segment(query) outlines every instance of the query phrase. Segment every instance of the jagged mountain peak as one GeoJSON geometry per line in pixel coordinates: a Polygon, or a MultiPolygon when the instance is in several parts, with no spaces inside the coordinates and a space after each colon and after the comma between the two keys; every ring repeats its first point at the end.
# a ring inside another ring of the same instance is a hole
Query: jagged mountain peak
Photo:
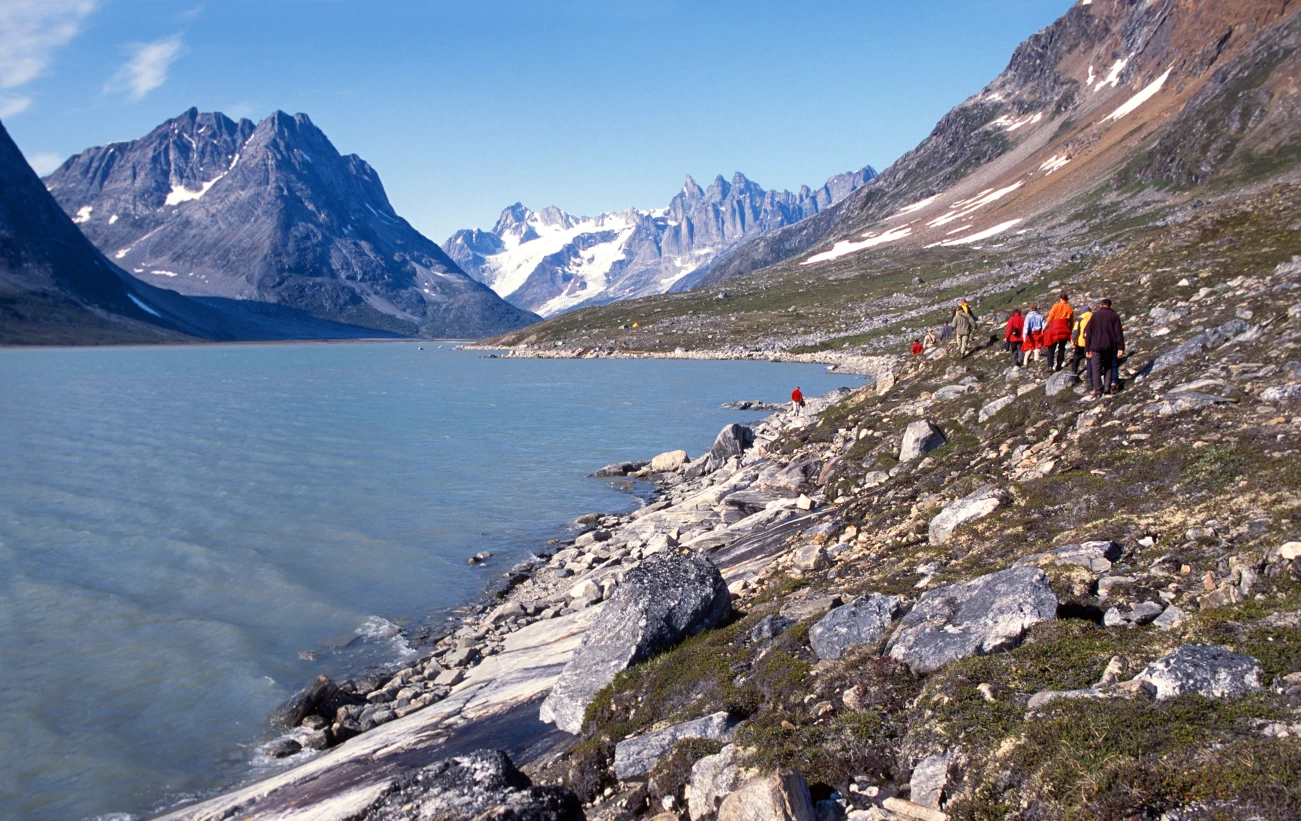
{"type": "Polygon", "coordinates": [[[802,188],[799,195],[784,191],[767,191],[738,171],[729,182],[719,174],[708,189],[702,189],[690,175],[666,208],[647,210],[633,208],[586,217],[575,217],[552,205],[536,214],[518,203],[506,208],[491,231],[459,230],[444,243],[450,256],[471,275],[517,305],[548,315],[585,305],[663,292],[682,283],[743,240],[814,214],[876,175],[869,167],[831,180],[818,189],[802,188]]]}

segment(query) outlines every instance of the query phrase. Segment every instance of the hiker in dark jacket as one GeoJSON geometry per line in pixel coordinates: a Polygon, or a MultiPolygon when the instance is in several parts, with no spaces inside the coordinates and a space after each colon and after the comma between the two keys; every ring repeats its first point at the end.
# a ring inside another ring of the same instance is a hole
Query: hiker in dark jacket
{"type": "Polygon", "coordinates": [[[1105,392],[1110,395],[1118,391],[1118,371],[1119,359],[1124,353],[1125,345],[1122,324],[1118,315],[1111,307],[1111,299],[1102,299],[1084,330],[1086,355],[1089,360],[1091,379],[1094,390],[1093,397],[1101,397],[1105,378],[1105,392]]]}
{"type": "Polygon", "coordinates": [[[959,355],[964,359],[971,349],[971,338],[977,329],[977,321],[974,314],[970,310],[964,300],[955,313],[954,320],[954,327],[958,341],[959,355]]]}

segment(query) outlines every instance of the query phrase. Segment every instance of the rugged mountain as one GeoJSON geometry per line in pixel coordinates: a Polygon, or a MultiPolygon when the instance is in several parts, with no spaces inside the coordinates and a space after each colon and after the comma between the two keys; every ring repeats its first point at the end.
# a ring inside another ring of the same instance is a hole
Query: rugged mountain
{"type": "Polygon", "coordinates": [[[1301,41],[1301,25],[1294,0],[1215,3],[1204,0],[1081,0],[1055,23],[1022,43],[1001,76],[943,117],[930,135],[868,185],[810,220],[761,237],[740,248],[701,279],[705,285],[717,283],[789,259],[813,266],[873,251],[959,246],[1001,241],[1035,228],[1036,218],[1052,214],[1080,196],[1104,190],[1118,197],[1152,183],[1173,192],[1231,173],[1260,177],[1301,156],[1297,125],[1301,103],[1296,50],[1301,41]]]}
{"type": "Polygon", "coordinates": [[[768,191],[738,172],[729,183],[720,176],[707,188],[702,188],[690,176],[666,209],[632,210],[577,218],[551,206],[535,213],[518,202],[504,210],[492,230],[458,230],[445,244],[449,254],[464,270],[518,306],[549,316],[585,305],[600,304],[687,287],[738,244],[822,212],[873,179],[875,170],[868,168],[834,176],[816,190],[804,185],[798,192],[768,191]]]}
{"type": "Polygon", "coordinates": [[[376,171],[356,155],[342,156],[306,115],[276,112],[257,125],[191,109],[137,140],[93,148],[71,158],[45,179],[46,186],[91,241],[115,261],[149,281],[184,294],[270,302],[299,309],[318,317],[407,335],[476,337],[524,326],[536,318],[504,302],[489,289],[470,279],[432,242],[394,213],[376,171]]]}
{"type": "Polygon", "coordinates": [[[197,300],[142,282],[107,260],[82,234],[46,190],[4,128],[0,124],[0,344],[90,344],[181,341],[194,339],[233,340],[375,336],[375,332],[325,321],[281,306],[217,299],[197,300]]]}

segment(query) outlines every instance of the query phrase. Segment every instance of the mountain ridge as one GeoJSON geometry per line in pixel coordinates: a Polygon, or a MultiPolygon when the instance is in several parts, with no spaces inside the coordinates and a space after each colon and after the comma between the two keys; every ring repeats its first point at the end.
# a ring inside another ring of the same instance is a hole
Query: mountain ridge
{"type": "Polygon", "coordinates": [[[119,264],[163,287],[188,295],[274,302],[327,319],[405,335],[477,337],[529,324],[535,317],[509,305],[470,278],[438,247],[396,214],[374,169],[356,154],[341,155],[306,114],[273,113],[257,124],[191,108],[139,139],[88,149],[73,157],[45,178],[46,187],[92,242],[119,264]]]}
{"type": "Polygon", "coordinates": [[[746,238],[767,233],[825,210],[874,178],[876,171],[869,166],[834,176],[815,189],[803,185],[797,192],[766,190],[736,171],[729,182],[720,175],[703,188],[689,174],[667,207],[656,209],[626,209],[590,217],[574,216],[552,205],[535,212],[518,202],[503,210],[492,230],[466,229],[455,232],[444,244],[450,256],[471,276],[488,285],[512,303],[548,316],[580,307],[687,288],[746,238]]]}

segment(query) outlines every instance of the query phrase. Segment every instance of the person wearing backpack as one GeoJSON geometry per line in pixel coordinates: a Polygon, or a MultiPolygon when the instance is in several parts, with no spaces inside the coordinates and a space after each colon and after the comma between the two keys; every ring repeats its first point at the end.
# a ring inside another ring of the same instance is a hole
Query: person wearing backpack
{"type": "Polygon", "coordinates": [[[1093,386],[1093,398],[1100,398],[1104,392],[1110,396],[1119,390],[1118,377],[1119,358],[1124,354],[1125,344],[1122,325],[1119,316],[1111,307],[1111,299],[1102,299],[1085,329],[1086,356],[1089,360],[1093,386]]]}
{"type": "Polygon", "coordinates": [[[960,358],[965,358],[971,348],[971,338],[977,328],[977,319],[964,299],[955,312],[953,323],[958,341],[960,358]]]}
{"type": "Polygon", "coordinates": [[[1082,364],[1085,368],[1086,374],[1091,380],[1091,375],[1088,371],[1088,359],[1086,355],[1085,338],[1085,330],[1093,315],[1092,308],[1087,308],[1077,316],[1072,331],[1072,340],[1073,354],[1069,364],[1072,373],[1078,375],[1082,364]]]}
{"type": "Polygon", "coordinates": [[[1044,346],[1050,349],[1047,358],[1050,372],[1060,371],[1066,364],[1066,349],[1070,344],[1074,311],[1069,302],[1068,293],[1062,292],[1046,317],[1046,327],[1044,333],[1044,346]]]}
{"type": "Polygon", "coordinates": [[[1021,367],[1023,363],[1022,347],[1024,340],[1023,336],[1024,318],[1020,310],[1015,308],[1006,325],[1005,332],[1005,350],[1011,351],[1013,355],[1013,362],[1016,367],[1021,367]]]}

